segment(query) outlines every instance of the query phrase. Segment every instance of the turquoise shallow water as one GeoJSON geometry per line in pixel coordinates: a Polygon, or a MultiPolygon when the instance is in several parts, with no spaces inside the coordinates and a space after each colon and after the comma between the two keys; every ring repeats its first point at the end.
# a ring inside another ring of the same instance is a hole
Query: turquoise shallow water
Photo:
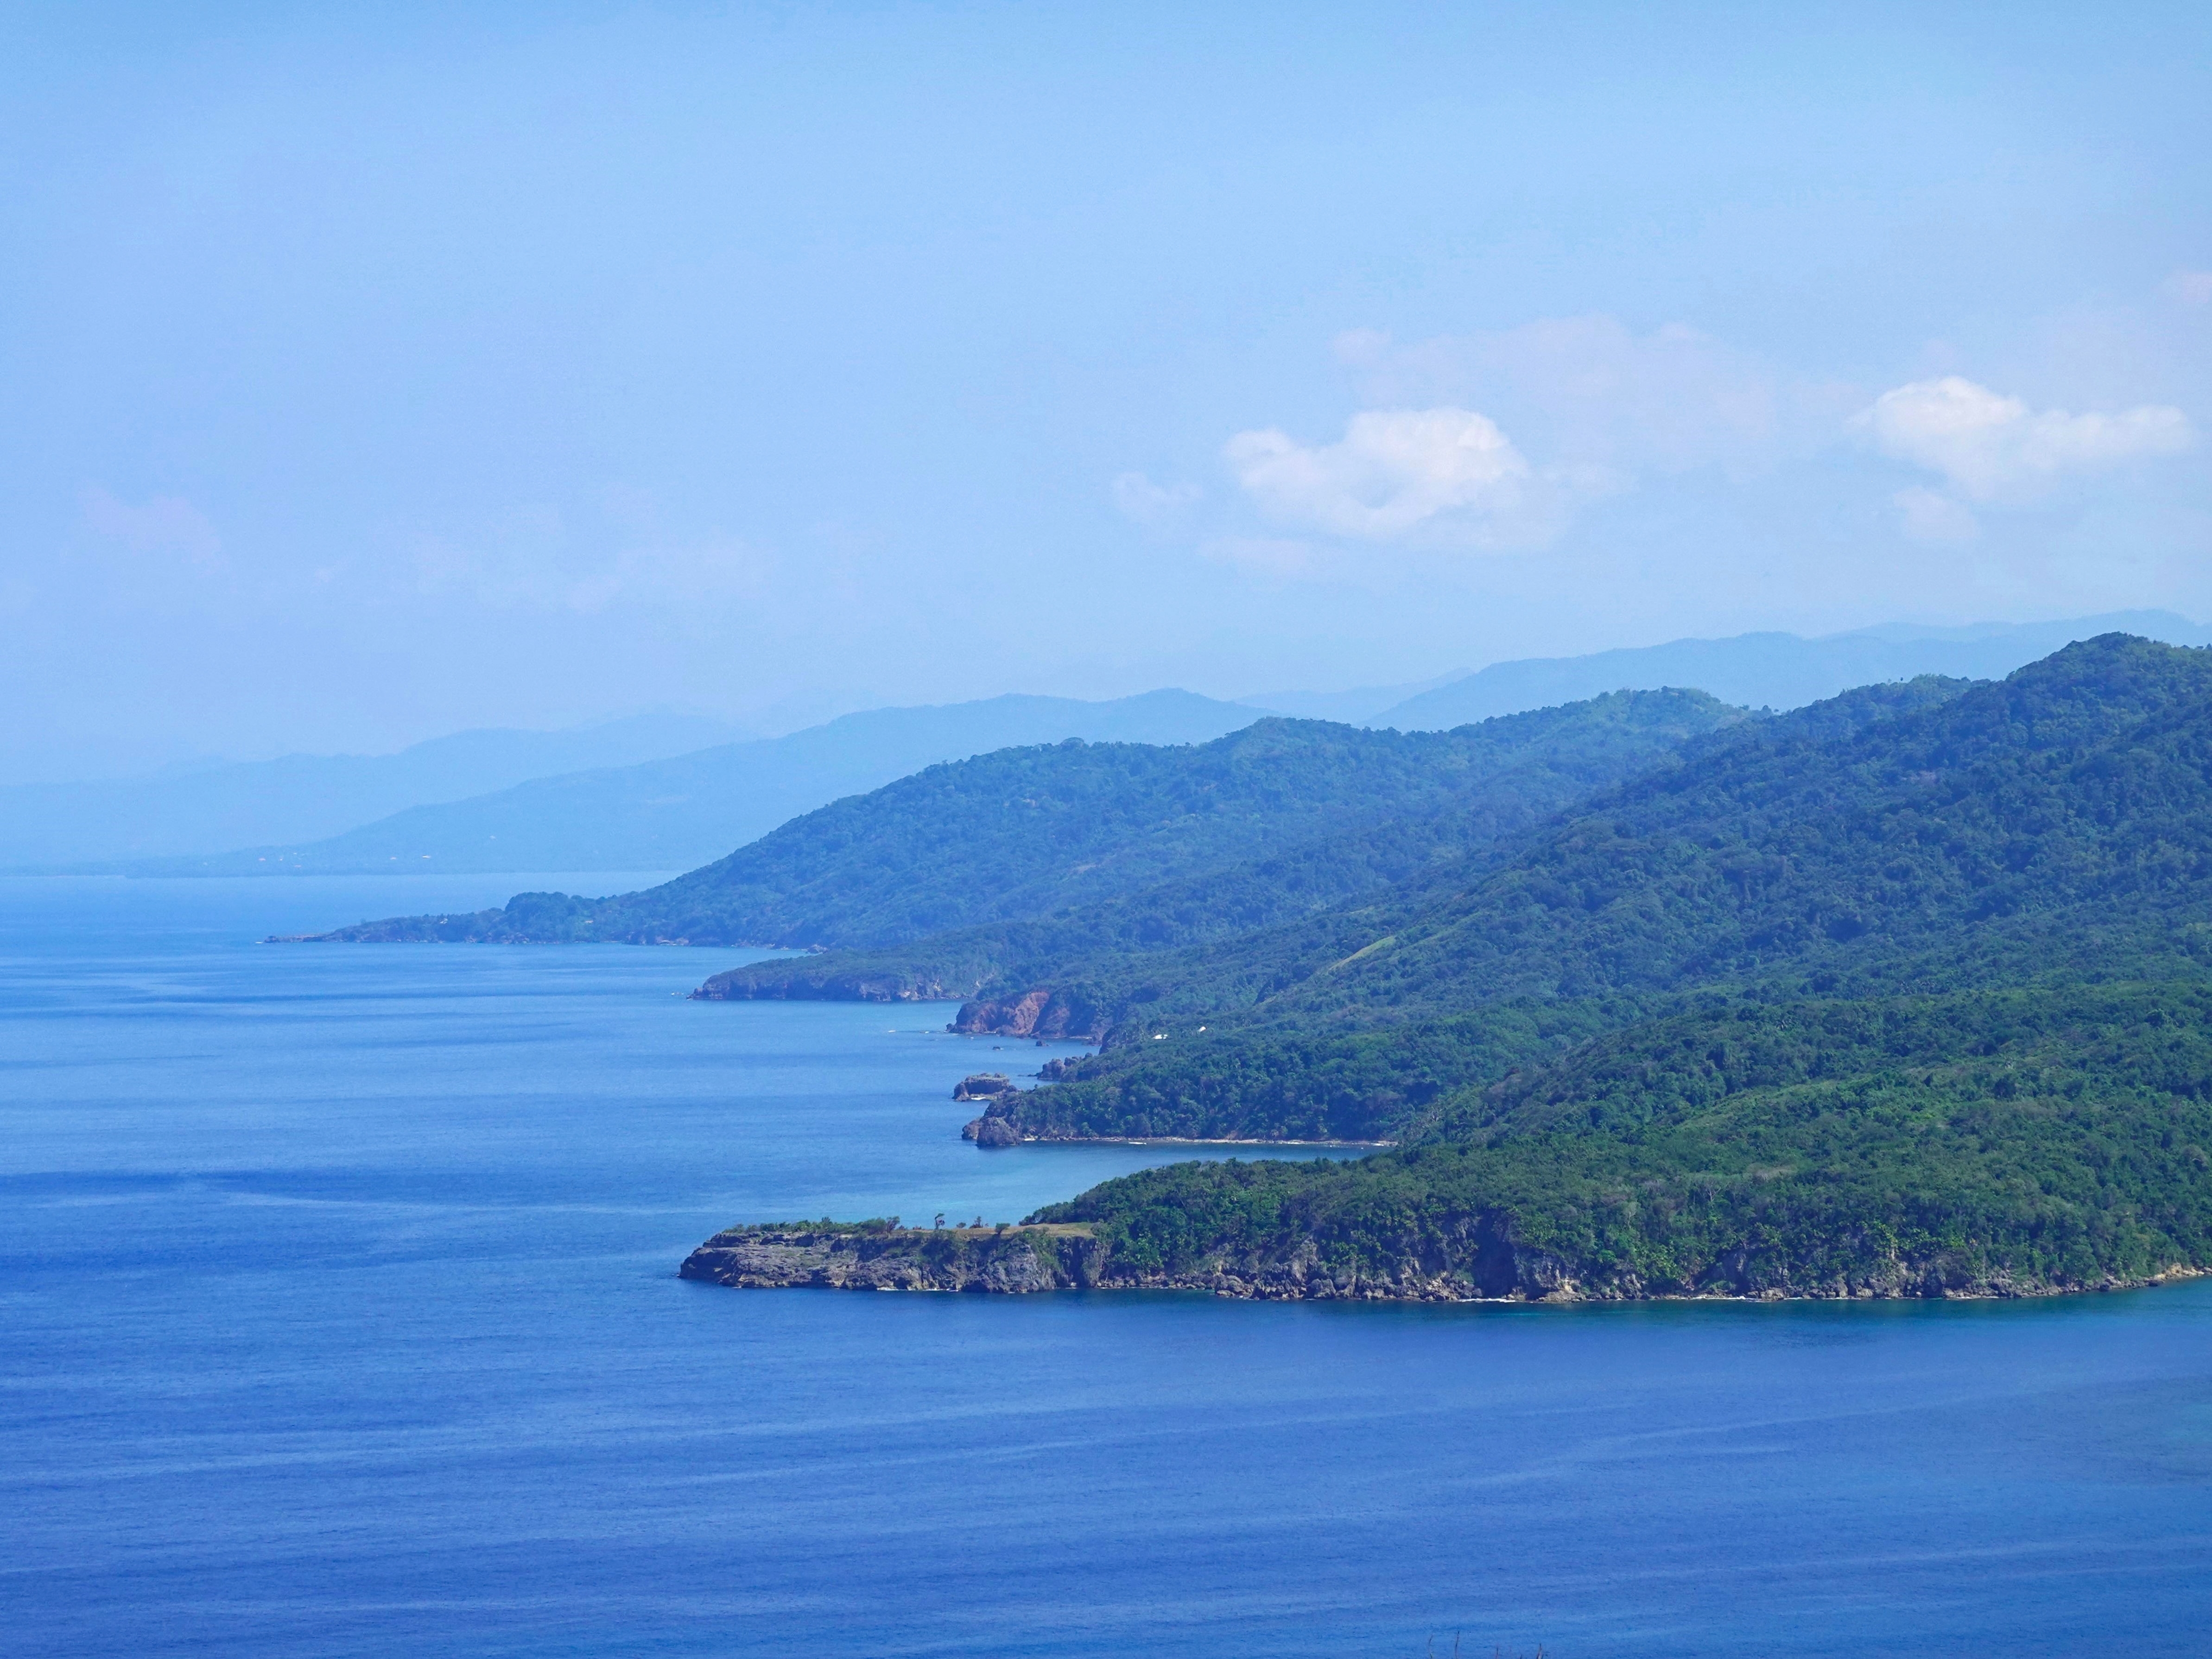
{"type": "Polygon", "coordinates": [[[614,948],[263,947],[254,938],[404,908],[483,904],[527,882],[494,878],[417,883],[0,883],[0,1579],[9,1652],[27,1655],[1392,1655],[1534,1649],[1553,1655],[2201,1654],[2212,1648],[2212,1285],[2014,1305],[1527,1310],[1247,1305],[1186,1296],[904,1297],[731,1292],[673,1277],[688,1248],[730,1220],[810,1214],[1006,1217],[1162,1155],[1131,1148],[975,1151],[950,1085],[966,1069],[1033,1067],[1047,1051],[942,1035],[943,1009],[687,1003],[680,994],[742,953],[614,948]]]}

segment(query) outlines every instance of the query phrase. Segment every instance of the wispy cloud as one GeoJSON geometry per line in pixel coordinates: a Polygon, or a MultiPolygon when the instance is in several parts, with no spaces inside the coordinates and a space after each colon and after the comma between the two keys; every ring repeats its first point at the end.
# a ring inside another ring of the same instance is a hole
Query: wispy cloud
{"type": "Polygon", "coordinates": [[[1117,510],[1133,522],[1154,531],[1170,529],[1185,520],[1205,494],[1200,487],[1190,483],[1164,486],[1155,483],[1142,471],[1128,471],[1119,475],[1111,482],[1111,497],[1117,510]]]}
{"type": "Polygon", "coordinates": [[[89,529],[142,554],[174,554],[202,570],[213,571],[223,566],[222,541],[211,522],[185,497],[172,495],[155,496],[140,507],[129,505],[105,489],[85,489],[81,498],[85,521],[89,529]]]}
{"type": "MultiPolygon", "coordinates": [[[[1304,442],[1273,427],[1236,434],[1223,453],[1243,496],[1273,527],[1340,544],[1419,549],[1500,550],[1541,546],[1555,539],[1589,502],[1634,489],[1646,475],[1714,465],[1734,472],[1764,466],[1787,443],[1810,449],[1815,425],[1831,433],[1844,408],[1783,383],[1758,361],[1680,325],[1638,335],[1615,318],[1600,315],[1539,320],[1510,331],[1437,337],[1402,345],[1378,330],[1352,330],[1336,337],[1332,350],[1367,404],[1334,442],[1304,442]]],[[[1279,571],[1325,568],[1339,562],[1261,539],[1266,556],[1212,555],[1279,571]]],[[[1231,535],[1218,547],[1241,550],[1246,542],[1231,535]]]]}
{"type": "Polygon", "coordinates": [[[2212,305],[2212,270],[2185,270],[2175,271],[2162,285],[2163,291],[2168,297],[2184,305],[2191,307],[2212,305]]]}
{"type": "Polygon", "coordinates": [[[679,538],[662,536],[629,540],[599,531],[575,534],[562,514],[548,506],[514,508],[503,520],[468,538],[427,538],[416,547],[416,586],[425,595],[461,592],[496,610],[555,610],[590,615],[620,606],[690,611],[744,599],[757,594],[770,561],[747,542],[725,538],[679,538]]]}
{"type": "Polygon", "coordinates": [[[1325,574],[1333,564],[1322,550],[1308,541],[1247,536],[1226,536],[1210,538],[1200,544],[1198,551],[1207,559],[1255,573],[1279,577],[1304,577],[1325,574]]]}
{"type": "Polygon", "coordinates": [[[1596,314],[1535,320],[1509,330],[1436,337],[1403,344],[1375,330],[1353,331],[1334,341],[1334,356],[1358,375],[1363,398],[1372,403],[1405,404],[1431,400],[1468,404],[1492,411],[1535,453],[1557,465],[1609,470],[1623,488],[1647,472],[1676,472],[1711,465],[1735,469],[1759,464],[1804,428],[1813,389],[1791,385],[1759,359],[1684,325],[1673,323],[1640,335],[1611,315],[1596,314]]]}
{"type": "MultiPolygon", "coordinates": [[[[1821,490],[1887,497],[1906,539],[1925,545],[1962,545],[1981,536],[1981,514],[2060,501],[2088,505],[2101,480],[2108,497],[2118,474],[2191,448],[2197,432],[2174,404],[2041,408],[1949,371],[1880,392],[1779,365],[1680,324],[1641,332],[1603,314],[1540,319],[1513,329],[1399,342],[1377,329],[1351,330],[1331,342],[1357,402],[1340,437],[1313,440],[1271,425],[1235,434],[1221,452],[1235,485],[1225,510],[1202,510],[1199,493],[1126,473],[1113,486],[1122,513],[1149,528],[1188,533],[1205,557],[1279,576],[1403,575],[1419,567],[1442,574],[1436,556],[1556,548],[1577,520],[1598,501],[1664,489],[1668,512],[1694,502],[1753,518],[1821,490]],[[1879,456],[1926,475],[1908,487],[1879,456]]],[[[2188,306],[2212,303],[2212,273],[2181,271],[2163,284],[2167,299],[2188,306]]],[[[1558,557],[1595,557],[1590,546],[1571,543],[1558,557]]],[[[2163,482],[2143,478],[2144,497],[2171,495],[2163,482]]],[[[1493,583],[1510,567],[1485,562],[1493,583]]]]}
{"type": "Polygon", "coordinates": [[[1975,540],[1980,535],[1980,523],[1972,511],[1954,498],[1936,489],[1916,486],[1897,492],[1891,499],[1899,514],[1901,528],[1909,539],[1928,544],[1960,544],[1975,540]]]}

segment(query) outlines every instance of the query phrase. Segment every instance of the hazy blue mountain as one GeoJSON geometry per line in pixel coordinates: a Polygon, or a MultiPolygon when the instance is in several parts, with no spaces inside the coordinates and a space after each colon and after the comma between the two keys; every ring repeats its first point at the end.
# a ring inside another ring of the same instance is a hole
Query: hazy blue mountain
{"type": "Polygon", "coordinates": [[[866,793],[929,766],[1012,747],[1066,740],[1180,744],[1207,741],[1261,719],[1260,710],[1169,689],[1102,703],[1019,695],[954,705],[868,710],[779,738],[726,744],[644,764],[546,776],[466,800],[412,808],[326,840],[142,866],[142,872],[210,874],[684,869],[707,864],[796,817],[846,796],[866,793]]]}
{"type": "Polygon", "coordinates": [[[1331,720],[1351,724],[1376,724],[1374,717],[1400,706],[1418,695],[1465,678],[1463,671],[1422,680],[1387,686],[1367,686],[1337,691],[1279,691],[1250,694],[1237,701],[1273,713],[1297,718],[1331,720]]]}
{"type": "Polygon", "coordinates": [[[65,867],[174,854],[207,854],[240,845],[317,840],[419,804],[457,800],[551,774],[656,759],[726,742],[736,733],[726,722],[693,715],[657,713],[566,731],[475,730],[438,738],[389,755],[289,756],[266,761],[171,769],[153,776],[91,782],[16,785],[0,787],[0,868],[65,867]]]}
{"type": "Polygon", "coordinates": [[[1758,633],[1714,640],[1688,639],[1649,647],[1615,650],[1574,658],[1534,659],[1497,664],[1401,702],[1368,718],[1367,723],[1404,730],[1437,729],[1627,689],[1694,688],[1732,704],[1786,710],[1825,699],[1851,687],[1931,674],[1975,679],[1998,679],[2075,641],[2118,631],[2174,645],[2212,645],[2212,629],[2165,611],[2131,611],[2096,617],[2023,625],[1990,624],[1946,629],[1893,625],[1811,639],[1784,633],[1758,633]]]}

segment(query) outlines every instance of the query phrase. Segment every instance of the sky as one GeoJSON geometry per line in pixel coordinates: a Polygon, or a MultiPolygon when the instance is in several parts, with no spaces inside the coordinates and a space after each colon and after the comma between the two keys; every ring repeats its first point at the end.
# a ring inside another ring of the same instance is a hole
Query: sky
{"type": "Polygon", "coordinates": [[[781,728],[852,708],[1027,691],[1106,697],[1173,684],[1217,696],[1414,681],[1494,661],[1751,630],[2034,620],[2153,605],[2212,617],[2212,9],[2193,5],[780,5],[105,6],[93,1],[0,14],[0,466],[8,507],[0,551],[0,780],[95,775],[201,756],[375,750],[477,725],[562,726],[669,706],[781,728]]]}

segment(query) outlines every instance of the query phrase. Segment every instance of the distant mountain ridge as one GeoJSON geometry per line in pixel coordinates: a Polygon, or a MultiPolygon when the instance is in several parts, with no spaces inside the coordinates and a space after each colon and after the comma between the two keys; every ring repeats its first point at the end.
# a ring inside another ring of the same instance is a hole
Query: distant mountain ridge
{"type": "Polygon", "coordinates": [[[184,854],[210,854],[246,844],[320,839],[407,807],[463,799],[549,774],[650,761],[729,740],[732,729],[724,722],[693,714],[648,714],[588,726],[550,732],[491,728],[451,733],[386,756],[287,756],[267,761],[222,763],[144,778],[0,786],[0,869],[69,868],[184,854]]]}
{"type": "Polygon", "coordinates": [[[1748,635],[1561,659],[1514,661],[1439,680],[1341,691],[1261,693],[1233,703],[1170,690],[1103,703],[1018,696],[934,708],[871,710],[774,739],[737,743],[729,726],[699,717],[648,715],[567,732],[464,732],[386,757],[296,757],[119,781],[0,787],[0,870],[115,870],[149,876],[683,868],[703,863],[803,812],[944,760],[1073,736],[1093,741],[1184,742],[1209,740],[1268,712],[1405,730],[1436,730],[1631,689],[1695,688],[1740,706],[1792,708],[1853,685],[1933,674],[1997,678],[2070,640],[2118,629],[2178,644],[2212,642],[2212,631],[2166,612],[2138,612],[2059,623],[1940,629],[1894,626],[1808,640],[1785,634],[1748,635]]]}
{"type": "Polygon", "coordinates": [[[1444,729],[1472,720],[1589,697],[1613,690],[1692,686],[1731,704],[1784,711],[1830,697],[1853,687],[1930,675],[1972,679],[1999,679],[2072,641],[2110,633],[2125,633],[2172,645],[2212,645],[2212,629],[2166,611],[2132,611],[2043,623],[1984,625],[1949,629],[1893,625],[1810,639],[1778,632],[1677,641],[1568,658],[1525,659],[1498,663],[1412,696],[1364,718],[1363,723],[1406,730],[1444,729]]]}
{"type": "Polygon", "coordinates": [[[1278,819],[1278,831],[1242,860],[1024,915],[1015,901],[1009,918],[944,933],[886,931],[875,946],[750,966],[713,976],[697,994],[710,999],[972,996],[988,985],[1002,994],[967,1002],[955,1029],[1021,1035],[1096,1036],[1143,991],[1151,962],[1212,949],[1435,872],[1464,870],[1556,813],[1610,784],[1679,763],[1680,755],[1748,717],[1698,691],[1624,692],[1436,733],[1361,732],[1339,726],[1270,722],[1307,739],[1309,757],[1340,775],[1304,784],[1314,793],[1354,786],[1360,811],[1278,819]],[[1424,764],[1434,770],[1431,783],[1407,769],[1424,764]],[[1104,983],[1095,969],[1112,963],[1104,983]]]}
{"type": "MultiPolygon", "coordinates": [[[[1568,800],[1664,759],[1686,739],[1742,717],[1700,693],[1627,694],[1443,733],[1403,733],[1271,717],[1200,745],[1063,744],[1006,750],[934,768],[805,815],[710,865],[649,890],[595,900],[548,894],[520,894],[501,910],[469,915],[410,917],[344,929],[327,937],[359,941],[671,941],[884,950],[951,931],[1041,917],[1068,917],[1079,936],[1094,925],[1085,908],[1133,900],[1133,934],[1159,943],[1311,909],[1439,856],[1539,821],[1568,800]],[[1309,857],[1313,849],[1394,820],[1408,820],[1419,833],[1392,837],[1376,860],[1309,857]],[[1283,860],[1271,875],[1244,867],[1267,859],[1283,860]]],[[[825,995],[776,980],[728,994],[825,995]]]]}
{"type": "Polygon", "coordinates": [[[1261,711],[1172,689],[1103,702],[1015,695],[958,704],[862,711],[781,738],[727,744],[635,766],[534,779],[493,794],[404,811],[313,845],[255,848],[217,857],[139,866],[139,874],[240,874],[696,868],[838,799],[866,793],[931,766],[998,750],[1068,740],[1175,744],[1208,741],[1263,718],[1261,711]]]}

